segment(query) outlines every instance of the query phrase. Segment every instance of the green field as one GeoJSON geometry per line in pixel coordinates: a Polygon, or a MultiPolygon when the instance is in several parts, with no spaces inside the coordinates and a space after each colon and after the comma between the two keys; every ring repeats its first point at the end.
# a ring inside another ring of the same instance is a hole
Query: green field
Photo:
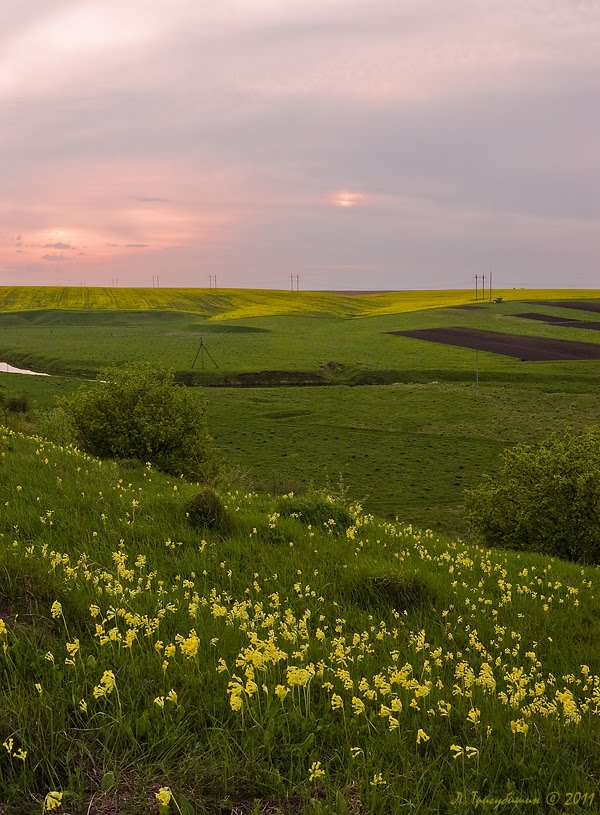
{"type": "Polygon", "coordinates": [[[55,393],[66,393],[105,366],[140,359],[175,368],[181,380],[212,386],[197,391],[207,398],[210,429],[230,465],[247,485],[278,493],[343,480],[351,497],[361,499],[371,511],[454,533],[466,533],[460,511],[463,489],[477,484],[483,472],[495,472],[501,451],[507,445],[540,438],[562,422],[582,426],[599,422],[600,361],[524,362],[513,358],[390,335],[389,331],[457,325],[514,334],[599,343],[600,333],[517,318],[518,314],[532,311],[593,321],[597,314],[523,303],[520,299],[585,298],[597,303],[600,292],[504,292],[504,304],[474,303],[470,292],[403,292],[349,297],[329,294],[274,292],[209,292],[158,290],[0,289],[7,312],[0,313],[0,360],[60,375],[49,379],[0,374],[0,385],[9,392],[28,391],[34,408],[49,409],[55,393]],[[281,383],[322,384],[314,387],[284,387],[281,383]],[[198,352],[200,338],[213,359],[198,352]],[[456,308],[461,302],[478,308],[456,308]]]}
{"type": "Polygon", "coordinates": [[[0,649],[0,812],[4,815],[34,815],[59,802],[58,813],[225,815],[388,815],[469,812],[473,794],[490,801],[482,810],[523,811],[515,799],[529,799],[532,812],[594,812],[598,810],[600,683],[598,570],[537,555],[487,550],[371,518],[359,506],[345,512],[338,501],[283,499],[235,491],[223,496],[229,521],[218,529],[194,529],[186,517],[187,503],[198,488],[140,466],[120,466],[3,430],[0,436],[0,649]]]}
{"type": "Polygon", "coordinates": [[[49,378],[0,373],[5,421],[25,432],[3,429],[0,442],[0,815],[28,815],[53,810],[66,815],[411,815],[509,812],[588,813],[598,808],[600,684],[598,570],[534,554],[489,551],[469,538],[461,510],[464,489],[497,470],[501,451],[517,442],[538,440],[562,425],[600,425],[600,360],[533,362],[391,335],[389,331],[457,326],[598,344],[600,332],[517,318],[528,311],[595,322],[597,314],[521,302],[528,299],[600,299],[600,292],[504,292],[504,304],[474,303],[467,292],[413,292],[355,296],[313,293],[0,288],[0,361],[52,373],[49,378]],[[36,435],[56,397],[84,386],[103,367],[136,360],[172,367],[207,407],[207,421],[231,476],[222,491],[227,518],[218,528],[194,528],[186,512],[198,487],[131,461],[104,463],[36,435]],[[11,413],[6,406],[22,393],[31,403],[27,415],[11,413]],[[219,367],[207,355],[192,368],[201,339],[219,367]],[[329,496],[304,490],[329,484],[329,496]]]}

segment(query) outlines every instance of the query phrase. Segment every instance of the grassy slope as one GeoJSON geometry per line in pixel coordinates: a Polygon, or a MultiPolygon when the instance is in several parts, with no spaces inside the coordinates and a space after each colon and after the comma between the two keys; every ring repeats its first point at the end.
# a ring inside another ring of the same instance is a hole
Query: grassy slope
{"type": "MultiPolygon", "coordinates": [[[[507,332],[598,342],[598,333],[519,319],[513,315],[531,310],[593,320],[593,315],[514,301],[467,310],[442,308],[354,319],[326,316],[274,316],[215,321],[185,312],[36,311],[0,314],[0,357],[29,366],[91,374],[102,365],[144,358],[189,372],[202,336],[220,367],[212,373],[210,360],[205,359],[205,376],[231,376],[265,370],[309,371],[341,387],[313,388],[210,389],[207,393],[211,429],[230,462],[249,474],[250,482],[265,490],[296,490],[342,476],[354,497],[365,499],[370,510],[464,534],[459,511],[463,488],[475,484],[483,471],[494,471],[502,448],[521,440],[538,439],[563,421],[581,425],[599,423],[600,362],[557,362],[527,363],[493,354],[479,353],[479,389],[474,388],[476,355],[473,351],[392,336],[386,331],[460,324],[507,332]],[[345,388],[341,382],[374,381],[393,383],[384,388],[345,388]]],[[[50,380],[0,375],[0,384],[10,392],[23,390],[32,394],[38,406],[50,407],[53,392],[66,393],[77,383],[60,377],[50,380]]],[[[268,298],[268,293],[240,292],[254,308],[253,296],[268,298]]],[[[221,294],[205,294],[216,312],[221,294]]],[[[174,296],[174,292],[150,290],[148,297],[174,296]]],[[[405,293],[422,303],[431,293],[405,293]]],[[[366,298],[336,298],[359,304],[366,298]]],[[[294,303],[291,293],[274,293],[294,303]]],[[[400,295],[384,294],[371,297],[392,299],[400,295]]],[[[73,298],[79,290],[66,290],[73,298]]],[[[130,290],[137,297],[144,290],[130,290]]]]}
{"type": "Polygon", "coordinates": [[[123,469],[4,432],[0,452],[0,614],[6,626],[0,651],[3,691],[0,701],[0,739],[11,746],[0,754],[0,800],[11,815],[38,812],[48,790],[63,791],[65,812],[153,812],[157,788],[168,784],[188,811],[223,812],[222,802],[271,801],[295,794],[294,812],[464,812],[464,806],[449,804],[461,795],[543,797],[555,789],[564,804],[568,791],[595,792],[600,775],[597,747],[600,683],[598,571],[535,556],[486,551],[391,525],[380,525],[358,512],[348,534],[335,535],[307,513],[295,519],[276,515],[295,506],[257,495],[227,497],[233,524],[227,533],[194,533],[185,518],[185,503],[195,487],[140,469],[123,469]],[[116,688],[103,696],[103,672],[113,671],[116,688]],[[318,760],[325,775],[308,778],[318,760]],[[61,613],[50,615],[54,600],[61,602],[61,613]]]}
{"type": "MultiPolygon", "coordinates": [[[[252,317],[295,314],[302,315],[369,316],[427,309],[474,302],[473,292],[465,290],[409,291],[385,292],[359,296],[324,292],[293,292],[269,290],[237,289],[224,289],[217,292],[204,289],[128,289],[69,287],[0,287],[0,312],[43,310],[146,310],[181,311],[219,319],[236,319],[252,317]]],[[[510,300],[521,299],[577,299],[582,298],[582,290],[558,289],[538,290],[495,290],[494,295],[510,300]]],[[[600,298],[600,290],[585,290],[583,296],[600,298]]]]}

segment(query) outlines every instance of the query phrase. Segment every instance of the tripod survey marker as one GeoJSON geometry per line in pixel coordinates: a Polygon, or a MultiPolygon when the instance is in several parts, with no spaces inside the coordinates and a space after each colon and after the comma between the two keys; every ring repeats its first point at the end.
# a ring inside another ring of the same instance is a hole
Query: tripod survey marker
{"type": "Polygon", "coordinates": [[[192,365],[192,369],[194,368],[199,357],[200,357],[202,370],[204,370],[204,360],[205,354],[212,361],[217,369],[219,367],[217,363],[212,356],[208,350],[205,345],[202,337],[200,337],[199,345],[194,361],[192,365]]]}

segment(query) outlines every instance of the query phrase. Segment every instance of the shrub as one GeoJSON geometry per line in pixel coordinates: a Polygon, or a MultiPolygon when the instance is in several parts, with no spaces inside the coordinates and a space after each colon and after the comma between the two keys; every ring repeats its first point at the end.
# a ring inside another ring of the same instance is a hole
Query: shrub
{"type": "Polygon", "coordinates": [[[471,525],[481,534],[486,543],[515,549],[536,551],[583,563],[600,563],[600,432],[596,427],[582,431],[568,429],[555,433],[537,445],[520,444],[504,453],[500,480],[485,476],[480,486],[466,492],[466,512],[471,525]]]}
{"type": "Polygon", "coordinates": [[[182,387],[174,386],[174,372],[157,369],[145,363],[135,363],[116,368],[103,369],[92,386],[84,386],[74,393],[57,400],[64,412],[65,424],[73,429],[74,441],[82,450],[97,456],[150,462],[162,471],[196,480],[210,480],[218,470],[215,449],[205,423],[205,406],[198,397],[182,387]]]}
{"type": "Polygon", "coordinates": [[[222,501],[218,494],[212,490],[204,490],[193,497],[187,504],[186,509],[190,521],[196,528],[209,528],[213,529],[222,528],[227,525],[227,513],[222,501]]]}
{"type": "Polygon", "coordinates": [[[19,394],[15,394],[11,396],[7,396],[5,400],[5,408],[8,412],[17,413],[27,413],[29,408],[29,396],[24,393],[19,394]]]}

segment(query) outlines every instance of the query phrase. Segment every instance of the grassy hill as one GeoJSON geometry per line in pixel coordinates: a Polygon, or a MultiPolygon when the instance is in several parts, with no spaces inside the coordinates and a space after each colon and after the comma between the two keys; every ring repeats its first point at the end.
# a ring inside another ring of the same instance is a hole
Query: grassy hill
{"type": "Polygon", "coordinates": [[[541,438],[563,421],[580,426],[600,423],[600,361],[523,361],[507,356],[395,335],[389,332],[458,327],[508,334],[599,345],[600,331],[520,317],[533,311],[555,318],[578,319],[592,325],[598,314],[541,304],[535,306],[522,300],[585,299],[597,306],[599,292],[565,291],[510,291],[502,304],[468,302],[472,292],[395,292],[350,296],[323,293],[240,291],[0,288],[5,307],[21,310],[0,311],[0,360],[54,374],[51,379],[0,375],[0,394],[27,392],[33,408],[50,408],[54,395],[67,393],[106,366],[140,359],[176,369],[181,382],[212,387],[197,391],[207,399],[210,428],[228,461],[244,475],[247,486],[273,492],[298,491],[342,477],[353,498],[364,500],[368,510],[460,535],[465,533],[459,510],[463,489],[475,485],[484,471],[494,471],[505,446],[541,438]],[[198,353],[201,338],[209,354],[198,353]]]}
{"type": "MultiPolygon", "coordinates": [[[[94,311],[152,310],[186,312],[214,319],[227,320],[286,315],[333,316],[342,317],[373,316],[452,306],[474,302],[473,291],[464,290],[400,291],[350,294],[342,292],[294,292],[258,289],[163,289],[87,287],[20,287],[0,287],[0,312],[41,310],[94,311]]],[[[540,289],[499,289],[493,294],[506,300],[541,299],[578,299],[583,296],[600,298],[600,290],[540,289]]]]}
{"type": "Polygon", "coordinates": [[[492,551],[372,518],[357,505],[347,510],[339,497],[280,498],[235,492],[224,496],[229,522],[218,529],[193,529],[185,511],[197,487],[127,462],[121,466],[4,430],[0,440],[0,667],[2,678],[0,713],[0,813],[27,815],[61,800],[59,813],[154,813],[173,793],[168,811],[219,813],[339,813],[464,812],[473,794],[491,800],[535,799],[532,811],[560,811],[580,794],[572,811],[592,811],[600,777],[599,741],[600,681],[598,571],[538,556],[492,551]]]}

